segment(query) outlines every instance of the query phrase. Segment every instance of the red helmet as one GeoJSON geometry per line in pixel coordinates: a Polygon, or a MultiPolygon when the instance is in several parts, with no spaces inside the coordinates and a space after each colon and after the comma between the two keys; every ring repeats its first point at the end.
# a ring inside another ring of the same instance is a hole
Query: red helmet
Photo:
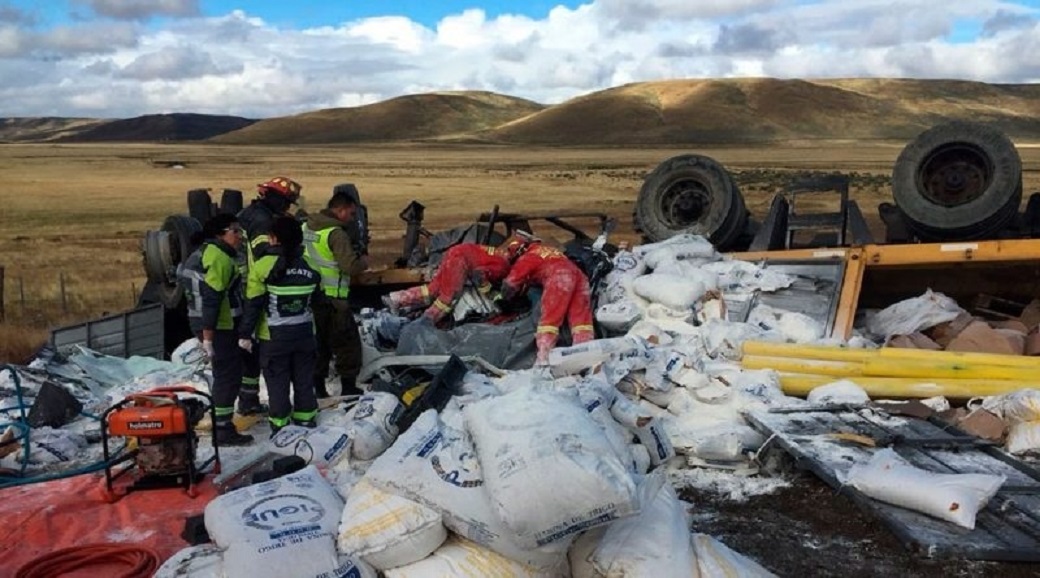
{"type": "Polygon", "coordinates": [[[273,192],[285,197],[291,202],[296,202],[299,198],[302,187],[300,184],[286,177],[275,177],[267,181],[258,185],[258,192],[262,197],[269,193],[273,192]]]}
{"type": "Polygon", "coordinates": [[[540,243],[541,239],[525,231],[516,230],[510,238],[496,249],[496,254],[506,259],[511,263],[515,262],[518,258],[524,254],[532,244],[540,243]]]}

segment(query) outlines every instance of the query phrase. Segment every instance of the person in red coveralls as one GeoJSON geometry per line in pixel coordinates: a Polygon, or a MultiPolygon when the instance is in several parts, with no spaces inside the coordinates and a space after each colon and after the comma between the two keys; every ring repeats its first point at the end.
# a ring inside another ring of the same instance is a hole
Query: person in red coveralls
{"type": "Polygon", "coordinates": [[[502,297],[507,300],[512,299],[529,285],[540,285],[543,290],[541,301],[541,316],[536,330],[535,341],[537,349],[536,365],[545,365],[548,361],[549,353],[557,341],[560,328],[566,317],[570,328],[573,344],[584,343],[594,338],[590,285],[584,273],[558,249],[544,245],[540,239],[522,231],[517,231],[511,239],[499,247],[498,252],[511,263],[511,270],[502,283],[502,297]]]}
{"type": "Polygon", "coordinates": [[[467,280],[472,280],[480,291],[486,295],[490,293],[493,284],[500,282],[509,271],[509,263],[505,257],[497,253],[495,247],[472,243],[463,243],[451,247],[445,254],[433,278],[428,284],[390,293],[384,297],[384,302],[395,315],[399,310],[428,305],[423,315],[436,323],[450,313],[465,289],[467,280]]]}

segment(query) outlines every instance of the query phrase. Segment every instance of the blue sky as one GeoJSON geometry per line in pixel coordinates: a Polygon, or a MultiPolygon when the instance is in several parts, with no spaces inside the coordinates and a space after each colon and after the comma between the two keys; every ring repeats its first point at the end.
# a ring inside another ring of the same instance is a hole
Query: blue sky
{"type": "Polygon", "coordinates": [[[258,1],[226,0],[0,0],[0,116],[46,116],[127,117],[150,113],[193,112],[265,118],[335,107],[357,106],[418,92],[473,90],[497,92],[550,104],[627,83],[684,78],[776,77],[782,78],[890,77],[958,79],[1002,83],[1040,83],[1040,0],[755,0],[588,0],[584,1],[516,0],[337,1],[333,0],[258,1]]]}

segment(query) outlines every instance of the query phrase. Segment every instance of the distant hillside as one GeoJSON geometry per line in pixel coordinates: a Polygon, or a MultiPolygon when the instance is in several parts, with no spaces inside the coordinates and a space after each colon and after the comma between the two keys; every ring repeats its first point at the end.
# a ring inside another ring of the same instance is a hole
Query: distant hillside
{"type": "Polygon", "coordinates": [[[208,139],[214,136],[243,128],[253,124],[255,120],[231,116],[223,116],[186,113],[148,115],[103,123],[78,133],[58,139],[61,142],[139,142],[176,141],[199,141],[208,139]]]}
{"type": "Polygon", "coordinates": [[[759,143],[784,140],[887,139],[903,141],[944,120],[973,120],[991,124],[1016,139],[1040,140],[1040,84],[1002,85],[950,80],[872,79],[788,80],[761,78],[753,79],[693,79],[635,83],[583,95],[552,107],[506,95],[478,91],[438,92],[403,96],[364,106],[318,110],[292,116],[255,120],[236,117],[189,114],[149,115],[126,120],[60,119],[0,119],[0,142],[202,141],[226,144],[276,144],[283,145],[409,142],[493,143],[507,145],[622,146],[759,143]]]}
{"type": "Polygon", "coordinates": [[[72,118],[44,117],[31,117],[29,118],[0,118],[0,142],[42,142],[51,141],[87,130],[110,121],[106,119],[72,118]]]}
{"type": "Polygon", "coordinates": [[[404,96],[373,104],[358,107],[326,109],[292,116],[263,120],[246,128],[210,139],[214,142],[228,144],[312,144],[405,141],[453,137],[464,138],[468,135],[495,127],[542,110],[544,106],[528,100],[488,92],[467,91],[463,92],[441,92],[404,96]]]}
{"type": "Polygon", "coordinates": [[[907,139],[945,119],[973,120],[990,123],[1014,137],[1040,138],[1040,85],[996,85],[958,81],[863,79],[810,81],[766,79],[735,79],[731,80],[677,80],[631,84],[582,96],[549,108],[541,112],[480,134],[484,140],[514,144],[601,145],[713,143],[737,143],[797,139],[907,139]]]}

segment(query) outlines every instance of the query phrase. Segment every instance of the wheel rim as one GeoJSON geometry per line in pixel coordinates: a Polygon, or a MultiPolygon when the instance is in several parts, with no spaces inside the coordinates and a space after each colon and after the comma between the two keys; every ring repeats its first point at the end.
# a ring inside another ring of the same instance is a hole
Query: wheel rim
{"type": "Polygon", "coordinates": [[[702,182],[694,180],[682,180],[671,184],[660,198],[658,206],[662,219],[670,227],[676,229],[685,229],[698,224],[708,211],[711,204],[711,194],[709,190],[702,182]]]}
{"type": "Polygon", "coordinates": [[[969,144],[963,143],[953,143],[938,148],[931,152],[921,164],[917,176],[918,188],[921,194],[932,203],[946,207],[952,207],[967,204],[981,197],[992,183],[994,168],[990,158],[981,150],[969,144]]]}

